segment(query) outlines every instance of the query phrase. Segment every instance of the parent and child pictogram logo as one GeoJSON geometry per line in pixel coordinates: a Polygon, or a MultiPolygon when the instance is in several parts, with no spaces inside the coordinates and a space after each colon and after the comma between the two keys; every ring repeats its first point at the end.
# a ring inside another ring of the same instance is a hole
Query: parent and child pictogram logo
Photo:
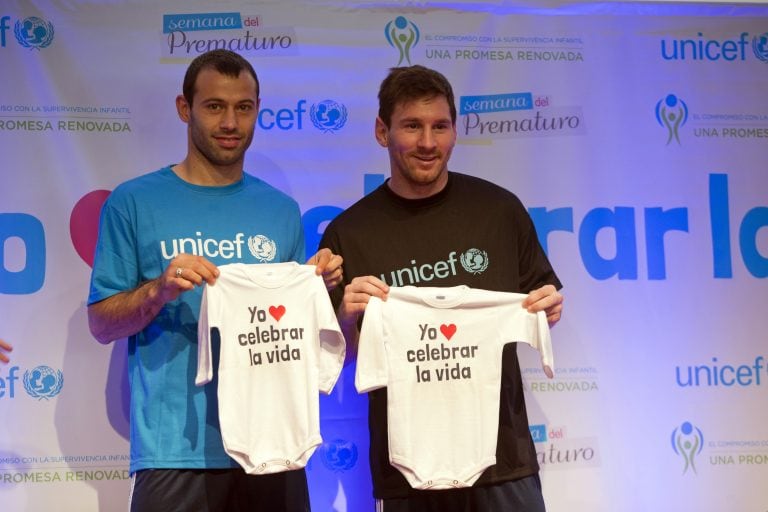
{"type": "Polygon", "coordinates": [[[667,129],[667,136],[666,145],[669,145],[673,140],[680,144],[679,129],[687,123],[689,114],[687,104],[681,99],[674,94],[668,94],[666,97],[658,101],[655,108],[655,114],[658,124],[667,129]]]}
{"type": "Polygon", "coordinates": [[[687,473],[690,469],[694,473],[696,473],[695,459],[701,453],[704,443],[704,437],[701,430],[688,421],[686,421],[672,431],[671,442],[674,453],[681,457],[684,461],[683,474],[687,473]]]}
{"type": "Polygon", "coordinates": [[[405,64],[412,65],[410,51],[418,44],[421,37],[420,31],[417,25],[403,16],[399,16],[388,22],[385,26],[384,32],[387,43],[399,52],[399,59],[396,65],[397,67],[405,64]]]}
{"type": "Polygon", "coordinates": [[[711,112],[701,111],[691,112],[687,103],[678,94],[670,93],[656,102],[654,112],[656,121],[666,132],[666,146],[675,142],[678,146],[682,145],[681,136],[684,126],[693,125],[692,134],[694,138],[733,140],[755,139],[761,143],[768,137],[768,112],[760,112],[753,109],[749,112],[737,112],[729,111],[711,112]]]}

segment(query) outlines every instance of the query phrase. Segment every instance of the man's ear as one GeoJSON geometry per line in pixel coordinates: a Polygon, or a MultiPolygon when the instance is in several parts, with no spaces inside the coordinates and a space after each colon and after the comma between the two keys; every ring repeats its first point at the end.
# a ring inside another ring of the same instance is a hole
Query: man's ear
{"type": "Polygon", "coordinates": [[[380,117],[377,116],[375,124],[375,137],[378,143],[383,147],[388,147],[388,135],[389,129],[380,117]]]}
{"type": "Polygon", "coordinates": [[[179,117],[183,122],[188,123],[190,119],[190,115],[191,107],[184,96],[180,94],[176,98],[176,103],[177,113],[179,117]]]}

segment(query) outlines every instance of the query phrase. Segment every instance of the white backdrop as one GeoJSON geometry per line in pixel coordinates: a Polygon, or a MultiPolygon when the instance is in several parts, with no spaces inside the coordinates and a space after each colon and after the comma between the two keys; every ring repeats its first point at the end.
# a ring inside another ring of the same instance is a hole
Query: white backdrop
{"type": "MultiPolygon", "coordinates": [[[[558,378],[547,382],[532,351],[521,350],[532,434],[539,452],[545,496],[550,511],[767,511],[768,432],[766,428],[768,267],[768,5],[582,3],[546,8],[515,2],[383,2],[323,1],[227,2],[116,0],[98,2],[11,0],[0,4],[0,336],[15,344],[11,365],[0,367],[0,502],[3,510],[125,510],[128,491],[125,341],[102,347],[89,336],[84,307],[99,206],[117,183],[184,158],[185,128],[175,115],[174,102],[189,60],[213,44],[233,45],[252,61],[262,81],[262,107],[257,134],[246,159],[246,169],[297,198],[302,208],[310,251],[327,221],[387,175],[389,159],[373,139],[377,87],[389,67],[416,62],[440,70],[453,82],[461,112],[452,169],[487,178],[517,193],[533,214],[541,238],[565,286],[566,315],[553,332],[558,378]]],[[[365,397],[355,393],[351,365],[330,397],[322,399],[324,445],[311,458],[309,473],[314,511],[371,511],[365,397]]]]}

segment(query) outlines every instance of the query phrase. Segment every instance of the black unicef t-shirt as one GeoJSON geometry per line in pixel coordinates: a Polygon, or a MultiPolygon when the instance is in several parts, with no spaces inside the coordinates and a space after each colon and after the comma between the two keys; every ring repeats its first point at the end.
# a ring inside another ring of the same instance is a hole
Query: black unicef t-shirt
{"type": "MultiPolygon", "coordinates": [[[[329,248],[344,258],[344,281],[331,293],[335,307],[340,303],[344,288],[354,277],[372,275],[381,279],[391,286],[447,286],[466,285],[474,288],[508,292],[527,293],[545,284],[561,285],[538,241],[533,224],[524,206],[513,193],[480,178],[451,172],[446,187],[436,195],[423,199],[405,199],[393,193],[386,183],[353,205],[331,222],[324,233],[320,246],[329,248]]],[[[497,464],[487,469],[475,485],[502,482],[535,474],[539,470],[534,446],[530,436],[520,371],[515,344],[508,344],[503,352],[499,437],[497,445],[497,464]]],[[[388,462],[386,388],[369,393],[369,428],[371,436],[371,467],[375,497],[384,499],[407,496],[411,489],[404,477],[388,462]]]]}

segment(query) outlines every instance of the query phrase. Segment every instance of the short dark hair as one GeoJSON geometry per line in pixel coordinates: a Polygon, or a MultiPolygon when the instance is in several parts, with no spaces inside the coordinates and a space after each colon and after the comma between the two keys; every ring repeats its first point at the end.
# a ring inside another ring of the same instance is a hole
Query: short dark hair
{"type": "Polygon", "coordinates": [[[256,83],[256,93],[258,98],[260,90],[258,78],[254,69],[250,63],[240,55],[232,51],[224,49],[216,49],[202,54],[195,58],[190,64],[185,74],[183,85],[183,95],[189,105],[192,105],[193,98],[195,91],[196,80],[199,74],[203,69],[212,68],[222,74],[232,77],[237,78],[243,70],[247,71],[254,79],[256,83]]]}
{"type": "Polygon", "coordinates": [[[382,81],[378,95],[379,101],[378,117],[390,128],[392,114],[397,104],[406,103],[423,98],[432,98],[444,95],[449,105],[452,123],[456,124],[456,111],[454,95],[451,85],[444,75],[432,69],[419,65],[391,68],[387,77],[382,81]]]}

